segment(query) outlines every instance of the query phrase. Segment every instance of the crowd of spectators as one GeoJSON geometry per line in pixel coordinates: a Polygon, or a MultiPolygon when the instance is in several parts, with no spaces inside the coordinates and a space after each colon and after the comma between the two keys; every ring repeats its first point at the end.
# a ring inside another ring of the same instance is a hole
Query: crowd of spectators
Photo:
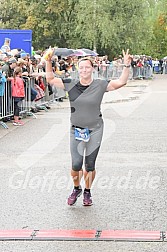
{"type": "MultiPolygon", "coordinates": [[[[9,42],[10,41],[6,40],[4,45],[0,48],[0,78],[1,82],[0,87],[0,106],[1,106],[2,102],[2,98],[5,92],[4,85],[5,81],[11,81],[11,78],[13,78],[15,73],[15,69],[19,67],[21,70],[21,77],[23,80],[27,78],[34,78],[35,84],[31,89],[32,112],[38,112],[38,109],[32,103],[44,97],[45,87],[46,89],[46,84],[50,95],[53,94],[56,100],[62,102],[65,97],[66,99],[66,93],[62,90],[54,89],[48,84],[43,81],[45,77],[45,61],[43,56],[45,52],[43,51],[35,51],[32,56],[21,49],[10,50],[9,42]]],[[[140,56],[138,55],[133,56],[131,65],[132,69],[132,78],[145,77],[144,69],[149,69],[149,74],[146,75],[151,77],[153,73],[161,73],[159,74],[167,73],[167,59],[152,59],[152,57],[144,55],[140,56]]],[[[92,57],[94,63],[94,67],[96,71],[97,77],[104,77],[110,79],[115,76],[114,75],[116,71],[118,78],[121,73],[123,66],[123,59],[122,54],[112,60],[113,61],[109,60],[107,55],[103,56],[97,56],[92,57]]],[[[73,73],[75,73],[77,77],[78,63],[80,56],[75,56],[75,55],[66,57],[53,55],[52,65],[54,73],[59,77],[65,78],[70,76],[73,77],[73,73]]],[[[0,114],[3,109],[0,107],[0,114]]]]}
{"type": "MultiPolygon", "coordinates": [[[[44,76],[45,70],[45,61],[43,58],[44,51],[36,51],[35,55],[31,56],[27,53],[20,49],[15,49],[5,53],[0,51],[0,67],[2,72],[4,72],[6,77],[12,77],[15,66],[20,66],[22,69],[22,76],[32,76],[37,77],[44,76]]],[[[77,71],[77,63],[80,57],[76,56],[62,57],[58,57],[55,55],[52,62],[53,70],[57,75],[64,76],[69,76],[72,71],[77,71]]],[[[143,55],[142,56],[134,55],[132,62],[132,68],[136,67],[141,68],[145,66],[150,66],[154,73],[159,73],[163,74],[167,64],[167,60],[163,59],[153,59],[152,57],[143,55]]],[[[107,55],[100,57],[101,56],[92,57],[94,62],[94,66],[99,72],[100,68],[107,66],[120,68],[123,64],[123,60],[121,55],[120,55],[112,60],[109,60],[107,55]]]]}

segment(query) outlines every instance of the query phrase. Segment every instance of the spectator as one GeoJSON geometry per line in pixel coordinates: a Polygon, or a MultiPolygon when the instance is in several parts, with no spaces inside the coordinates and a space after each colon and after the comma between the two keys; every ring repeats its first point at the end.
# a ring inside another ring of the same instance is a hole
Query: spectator
{"type": "Polygon", "coordinates": [[[30,59],[30,75],[33,76],[38,76],[39,71],[38,66],[38,61],[37,60],[33,55],[30,59]]]}
{"type": "Polygon", "coordinates": [[[138,70],[137,65],[137,58],[133,57],[131,63],[133,74],[132,78],[134,79],[137,78],[137,74],[138,70]]]}
{"type": "Polygon", "coordinates": [[[29,74],[26,64],[26,61],[21,58],[19,58],[17,62],[17,65],[22,68],[22,75],[24,76],[28,76],[29,74]]]}
{"type": "Polygon", "coordinates": [[[164,64],[163,59],[160,59],[159,62],[160,73],[163,74],[163,70],[164,64]]]}
{"type": "Polygon", "coordinates": [[[0,118],[2,115],[2,100],[4,99],[2,99],[4,95],[5,87],[6,79],[4,75],[3,74],[1,68],[2,70],[2,64],[0,61],[0,118]]]}
{"type": "Polygon", "coordinates": [[[59,70],[62,71],[68,72],[68,66],[64,60],[60,60],[59,62],[60,66],[59,65],[59,70]]]}
{"type": "Polygon", "coordinates": [[[10,58],[8,61],[8,62],[5,63],[2,68],[2,72],[6,72],[5,73],[6,78],[14,76],[13,75],[14,69],[17,65],[17,60],[13,57],[14,58],[10,58]]]}
{"type": "Polygon", "coordinates": [[[16,67],[14,71],[14,73],[13,78],[10,78],[12,87],[12,96],[14,100],[14,120],[13,125],[16,126],[22,126],[23,124],[24,123],[19,120],[19,114],[22,101],[24,99],[25,95],[24,82],[22,78],[22,71],[21,67],[16,67]]]}
{"type": "MultiPolygon", "coordinates": [[[[7,80],[10,80],[11,77],[13,77],[13,73],[15,68],[16,68],[17,64],[17,60],[13,57],[11,58],[7,61],[6,62],[3,66],[2,69],[2,71],[6,77],[7,80]]],[[[6,90],[6,103],[7,101],[5,109],[6,110],[5,112],[6,114],[10,114],[10,112],[12,108],[11,91],[10,83],[8,82],[7,81],[6,90]]],[[[8,120],[10,120],[10,117],[8,117],[8,120]]]]}

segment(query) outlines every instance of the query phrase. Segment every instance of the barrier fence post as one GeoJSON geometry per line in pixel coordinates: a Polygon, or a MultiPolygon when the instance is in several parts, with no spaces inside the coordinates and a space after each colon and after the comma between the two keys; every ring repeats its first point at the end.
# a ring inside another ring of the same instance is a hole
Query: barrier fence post
{"type": "Polygon", "coordinates": [[[11,87],[11,83],[12,82],[8,81],[5,83],[4,94],[1,98],[0,112],[1,116],[0,114],[1,123],[0,123],[3,127],[7,129],[8,127],[6,123],[4,122],[6,122],[12,118],[14,114],[14,102],[12,96],[11,87]]]}

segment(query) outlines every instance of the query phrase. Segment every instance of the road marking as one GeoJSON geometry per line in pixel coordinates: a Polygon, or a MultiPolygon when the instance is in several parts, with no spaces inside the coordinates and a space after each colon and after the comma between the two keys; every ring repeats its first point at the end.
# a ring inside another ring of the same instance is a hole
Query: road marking
{"type": "Polygon", "coordinates": [[[137,241],[135,242],[143,241],[156,242],[154,241],[161,242],[167,241],[166,238],[166,232],[164,231],[157,231],[135,230],[59,230],[27,230],[23,229],[21,230],[0,230],[0,241],[24,241],[60,241],[81,241],[85,240],[96,241],[106,241],[104,240],[113,241],[137,241]]]}

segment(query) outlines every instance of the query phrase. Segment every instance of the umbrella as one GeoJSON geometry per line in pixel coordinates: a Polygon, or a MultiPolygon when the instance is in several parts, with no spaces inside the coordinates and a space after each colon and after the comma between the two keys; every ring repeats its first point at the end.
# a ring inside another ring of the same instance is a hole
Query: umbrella
{"type": "Polygon", "coordinates": [[[78,50],[73,50],[74,52],[69,56],[83,56],[83,52],[78,50]]]}
{"type": "Polygon", "coordinates": [[[84,56],[82,57],[87,56],[95,56],[99,55],[95,52],[89,49],[78,49],[74,50],[73,54],[69,56],[84,56]]]}
{"type": "Polygon", "coordinates": [[[74,53],[74,50],[73,49],[63,48],[56,48],[54,52],[54,54],[58,56],[62,56],[67,57],[74,53]]]}
{"type": "Polygon", "coordinates": [[[84,49],[80,49],[86,54],[85,56],[89,56],[88,55],[93,56],[97,56],[98,55],[95,51],[88,49],[82,48],[84,49]]]}

